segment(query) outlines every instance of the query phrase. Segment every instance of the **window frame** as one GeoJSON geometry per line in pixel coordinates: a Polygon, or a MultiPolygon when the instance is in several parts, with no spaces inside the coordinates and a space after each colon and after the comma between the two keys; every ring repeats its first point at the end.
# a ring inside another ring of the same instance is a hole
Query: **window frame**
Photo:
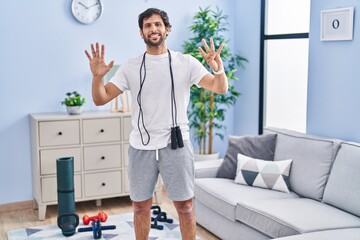
{"type": "Polygon", "coordinates": [[[309,33],[300,33],[278,34],[265,34],[266,28],[266,4],[268,0],[261,0],[261,10],[260,33],[260,62],[259,67],[260,65],[259,78],[259,110],[258,133],[261,134],[263,133],[265,112],[265,84],[265,44],[267,40],[271,40],[300,39],[309,39],[309,33]]]}

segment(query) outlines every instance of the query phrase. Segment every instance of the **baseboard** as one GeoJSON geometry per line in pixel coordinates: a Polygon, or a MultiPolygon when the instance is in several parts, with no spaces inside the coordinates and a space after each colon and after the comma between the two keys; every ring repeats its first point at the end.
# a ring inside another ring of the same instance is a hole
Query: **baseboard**
{"type": "Polygon", "coordinates": [[[0,213],[1,213],[12,211],[23,210],[28,209],[32,209],[33,207],[33,203],[30,199],[30,201],[16,202],[14,203],[0,204],[0,213]]]}

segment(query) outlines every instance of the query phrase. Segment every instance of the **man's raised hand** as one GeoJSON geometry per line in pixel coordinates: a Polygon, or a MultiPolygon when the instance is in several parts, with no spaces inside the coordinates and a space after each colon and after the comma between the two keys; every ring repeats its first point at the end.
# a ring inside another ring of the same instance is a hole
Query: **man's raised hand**
{"type": "Polygon", "coordinates": [[[210,38],[210,48],[207,44],[205,39],[202,39],[202,42],[205,49],[205,52],[200,46],[198,49],[201,54],[204,58],[209,66],[214,72],[218,72],[222,70],[223,68],[223,64],[221,59],[220,54],[224,46],[224,44],[222,43],[217,51],[215,51],[215,49],[214,42],[212,38],[210,38]]]}
{"type": "Polygon", "coordinates": [[[92,54],[90,55],[86,49],[85,52],[86,55],[89,60],[90,68],[93,75],[93,77],[103,77],[109,72],[112,67],[115,61],[111,61],[108,65],[106,64],[104,59],[105,53],[105,46],[101,44],[101,52],[99,48],[99,43],[96,43],[95,47],[95,49],[93,44],[91,44],[91,50],[92,54]]]}

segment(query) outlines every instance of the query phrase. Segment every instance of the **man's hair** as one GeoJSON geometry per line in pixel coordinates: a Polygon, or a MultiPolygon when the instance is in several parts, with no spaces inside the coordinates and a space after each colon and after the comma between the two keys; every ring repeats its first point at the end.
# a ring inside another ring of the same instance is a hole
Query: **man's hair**
{"type": "Polygon", "coordinates": [[[165,25],[165,27],[167,27],[171,28],[170,21],[169,23],[169,18],[166,12],[162,10],[155,8],[149,8],[146,10],[138,16],[138,24],[140,29],[144,28],[143,27],[143,23],[144,19],[150,18],[153,14],[157,14],[161,17],[163,22],[165,25]]]}

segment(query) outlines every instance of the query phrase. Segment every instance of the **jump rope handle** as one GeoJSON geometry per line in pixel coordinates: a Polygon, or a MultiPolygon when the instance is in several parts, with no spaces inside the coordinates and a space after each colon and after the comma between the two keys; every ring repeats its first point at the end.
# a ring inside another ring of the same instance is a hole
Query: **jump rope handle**
{"type": "Polygon", "coordinates": [[[173,149],[177,149],[178,145],[176,131],[175,127],[172,127],[171,130],[171,148],[173,149]]]}
{"type": "Polygon", "coordinates": [[[182,135],[181,130],[179,126],[177,126],[175,127],[176,131],[176,136],[179,149],[180,148],[184,147],[184,145],[182,135]]]}
{"type": "Polygon", "coordinates": [[[181,130],[179,126],[176,126],[171,128],[171,148],[173,149],[177,149],[177,147],[181,148],[185,146],[184,145],[181,130]]]}

